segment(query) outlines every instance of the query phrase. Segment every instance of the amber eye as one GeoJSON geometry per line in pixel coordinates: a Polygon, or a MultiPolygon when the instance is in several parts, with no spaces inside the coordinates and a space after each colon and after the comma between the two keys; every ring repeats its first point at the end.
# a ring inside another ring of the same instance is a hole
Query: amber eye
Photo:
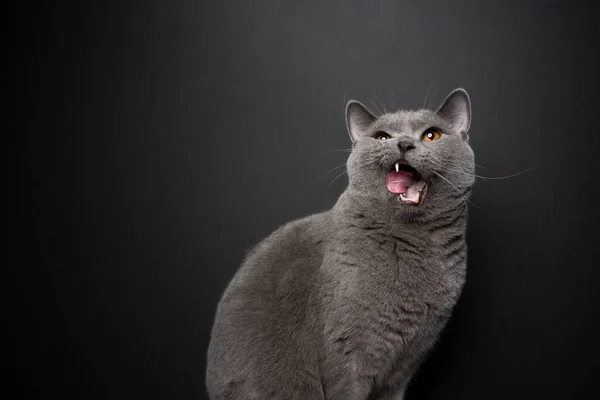
{"type": "Polygon", "coordinates": [[[386,140],[390,139],[391,136],[384,132],[379,132],[373,137],[377,140],[386,140]]]}
{"type": "Polygon", "coordinates": [[[427,130],[423,135],[422,139],[427,142],[431,142],[437,140],[441,137],[441,135],[437,130],[429,129],[431,130],[427,130]]]}

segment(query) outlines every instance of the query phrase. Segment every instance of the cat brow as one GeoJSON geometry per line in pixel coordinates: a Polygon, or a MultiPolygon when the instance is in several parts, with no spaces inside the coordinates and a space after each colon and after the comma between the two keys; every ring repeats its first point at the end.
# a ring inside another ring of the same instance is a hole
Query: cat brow
{"type": "Polygon", "coordinates": [[[410,122],[411,128],[414,131],[418,131],[427,129],[438,125],[434,124],[433,124],[429,121],[414,120],[410,122]]]}

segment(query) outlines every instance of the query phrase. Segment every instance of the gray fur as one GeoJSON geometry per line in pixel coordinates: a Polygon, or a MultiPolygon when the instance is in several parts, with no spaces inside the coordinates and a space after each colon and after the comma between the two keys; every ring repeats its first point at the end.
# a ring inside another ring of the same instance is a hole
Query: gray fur
{"type": "Polygon", "coordinates": [[[206,384],[212,400],[402,400],[408,383],[449,318],[465,281],[467,253],[465,239],[467,208],[466,201],[473,185],[474,155],[467,141],[471,115],[469,97],[463,89],[451,93],[438,110],[401,111],[376,117],[358,102],[349,102],[347,109],[348,128],[354,147],[347,162],[349,185],[331,210],[291,222],[281,227],[254,248],[231,281],[218,306],[209,348],[206,384]],[[401,140],[413,141],[415,148],[406,152],[405,158],[428,182],[427,192],[420,205],[403,204],[386,188],[385,176],[402,153],[397,144],[401,140]],[[423,132],[433,126],[439,128],[442,137],[432,143],[421,140],[423,132]],[[379,141],[372,137],[379,130],[393,136],[388,141],[379,141]]]}

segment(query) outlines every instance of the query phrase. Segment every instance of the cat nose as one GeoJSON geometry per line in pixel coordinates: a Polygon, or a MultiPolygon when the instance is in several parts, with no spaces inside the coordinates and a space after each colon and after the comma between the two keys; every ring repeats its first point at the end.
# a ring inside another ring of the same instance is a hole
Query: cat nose
{"type": "Polygon", "coordinates": [[[405,138],[401,138],[398,143],[398,145],[401,151],[405,152],[409,150],[411,150],[415,148],[414,141],[413,139],[405,138]]]}

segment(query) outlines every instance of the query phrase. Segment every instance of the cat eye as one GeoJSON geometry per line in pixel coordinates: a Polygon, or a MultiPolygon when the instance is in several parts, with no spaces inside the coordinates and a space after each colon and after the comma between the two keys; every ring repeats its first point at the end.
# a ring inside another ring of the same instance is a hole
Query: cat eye
{"type": "Polygon", "coordinates": [[[377,140],[387,140],[391,138],[391,136],[384,132],[377,132],[377,134],[373,137],[377,140]]]}
{"type": "Polygon", "coordinates": [[[437,140],[441,137],[441,135],[437,130],[433,129],[430,129],[424,132],[422,139],[427,142],[431,142],[437,140]]]}

